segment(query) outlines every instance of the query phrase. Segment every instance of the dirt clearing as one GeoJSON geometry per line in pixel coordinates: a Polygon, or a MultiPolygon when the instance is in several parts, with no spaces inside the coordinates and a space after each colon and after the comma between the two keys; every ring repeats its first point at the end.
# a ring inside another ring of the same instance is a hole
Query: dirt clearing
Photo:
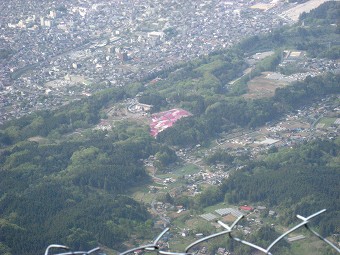
{"type": "Polygon", "coordinates": [[[264,73],[260,76],[255,78],[248,82],[248,93],[244,95],[244,98],[251,99],[255,99],[269,97],[275,96],[274,95],[276,88],[279,88],[287,86],[290,83],[282,79],[276,79],[268,78],[271,73],[267,72],[268,73],[264,73]]]}

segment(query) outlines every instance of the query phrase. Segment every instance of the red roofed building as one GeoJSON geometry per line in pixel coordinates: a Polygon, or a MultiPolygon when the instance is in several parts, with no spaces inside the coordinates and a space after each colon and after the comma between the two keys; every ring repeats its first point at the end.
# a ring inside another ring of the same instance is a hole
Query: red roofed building
{"type": "Polygon", "coordinates": [[[250,206],[245,205],[243,206],[238,207],[241,209],[239,210],[248,211],[253,211],[254,209],[254,208],[250,206]]]}

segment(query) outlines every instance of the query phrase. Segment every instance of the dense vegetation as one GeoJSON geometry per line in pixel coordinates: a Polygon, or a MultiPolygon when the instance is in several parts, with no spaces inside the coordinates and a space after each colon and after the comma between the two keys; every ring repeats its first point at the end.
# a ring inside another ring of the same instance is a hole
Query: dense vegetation
{"type": "Polygon", "coordinates": [[[157,147],[151,137],[132,138],[123,140],[118,138],[127,136],[126,131],[116,130],[113,137],[101,131],[81,136],[69,137],[67,142],[57,143],[24,141],[1,151],[0,156],[1,171],[0,188],[0,216],[0,238],[2,246],[10,248],[11,254],[35,254],[38,250],[41,254],[47,243],[62,242],[76,248],[83,248],[95,245],[99,242],[105,245],[118,248],[121,244],[132,232],[136,235],[142,234],[141,228],[150,228],[149,215],[144,207],[122,194],[126,193],[128,187],[132,187],[149,180],[139,159],[146,158],[157,151],[157,147]]]}

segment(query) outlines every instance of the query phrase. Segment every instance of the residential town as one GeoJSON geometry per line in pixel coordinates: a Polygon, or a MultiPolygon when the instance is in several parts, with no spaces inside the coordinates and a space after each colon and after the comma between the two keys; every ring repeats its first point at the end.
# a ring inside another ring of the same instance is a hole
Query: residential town
{"type": "Polygon", "coordinates": [[[89,95],[98,90],[110,86],[123,86],[129,82],[140,80],[155,72],[179,63],[219,49],[228,48],[248,36],[267,32],[294,21],[282,16],[283,12],[295,6],[283,0],[247,1],[243,0],[231,1],[205,0],[198,4],[194,1],[173,0],[161,1],[118,1],[110,2],[97,0],[89,1],[74,0],[53,2],[49,1],[18,1],[4,2],[0,3],[2,14],[0,18],[0,51],[5,56],[0,58],[0,123],[28,114],[36,110],[51,109],[89,95]]]}

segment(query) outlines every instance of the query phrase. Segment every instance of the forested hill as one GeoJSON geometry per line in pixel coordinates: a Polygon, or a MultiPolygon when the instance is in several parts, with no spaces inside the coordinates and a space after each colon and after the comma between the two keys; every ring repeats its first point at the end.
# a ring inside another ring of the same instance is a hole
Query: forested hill
{"type": "Polygon", "coordinates": [[[141,235],[145,237],[144,231],[152,227],[149,214],[145,207],[124,195],[129,188],[146,182],[148,178],[143,166],[139,159],[154,153],[150,139],[139,139],[115,142],[113,137],[105,137],[105,133],[99,132],[86,139],[70,140],[59,144],[55,143],[39,144],[35,142],[21,142],[10,148],[1,151],[0,162],[1,166],[0,193],[0,254],[41,254],[48,244],[57,242],[67,244],[73,247],[83,249],[92,248],[99,243],[111,247],[119,248],[132,232],[137,237],[141,235]]]}

